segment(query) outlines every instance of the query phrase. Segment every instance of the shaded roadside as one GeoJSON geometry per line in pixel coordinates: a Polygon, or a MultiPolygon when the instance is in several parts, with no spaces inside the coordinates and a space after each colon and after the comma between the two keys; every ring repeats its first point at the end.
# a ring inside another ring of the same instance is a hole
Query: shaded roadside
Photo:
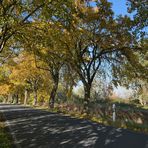
{"type": "Polygon", "coordinates": [[[9,128],[6,126],[5,119],[4,115],[0,112],[0,148],[15,148],[15,145],[14,145],[12,136],[11,136],[9,128]]]}

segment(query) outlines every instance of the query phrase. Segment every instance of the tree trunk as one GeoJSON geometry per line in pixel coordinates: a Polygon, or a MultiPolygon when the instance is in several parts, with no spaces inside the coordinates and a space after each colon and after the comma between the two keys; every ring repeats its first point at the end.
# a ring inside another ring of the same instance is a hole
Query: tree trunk
{"type": "Polygon", "coordinates": [[[25,94],[24,101],[24,105],[27,105],[28,97],[28,91],[29,90],[25,89],[25,93],[24,96],[25,94]]]}
{"type": "Polygon", "coordinates": [[[58,81],[56,81],[53,86],[52,90],[50,94],[49,106],[52,110],[54,108],[55,98],[58,87],[58,81]]]}
{"type": "Polygon", "coordinates": [[[58,87],[59,79],[59,70],[56,70],[55,73],[52,73],[52,78],[54,83],[52,89],[51,94],[50,92],[49,104],[49,108],[53,109],[54,107],[55,99],[58,87]]]}
{"type": "Polygon", "coordinates": [[[3,102],[3,103],[7,103],[8,101],[8,96],[5,96],[3,102]]]}
{"type": "Polygon", "coordinates": [[[16,95],[16,104],[20,103],[19,102],[19,97],[17,93],[16,95]]]}
{"type": "Polygon", "coordinates": [[[68,90],[66,95],[68,99],[71,99],[72,95],[72,93],[73,87],[70,86],[69,90],[68,90]]]}
{"type": "Polygon", "coordinates": [[[34,93],[34,101],[33,106],[37,105],[37,90],[35,88],[34,93]]]}
{"type": "Polygon", "coordinates": [[[91,84],[86,84],[88,83],[82,85],[84,85],[84,92],[85,90],[84,94],[85,92],[84,97],[84,113],[90,114],[89,113],[88,108],[89,106],[90,98],[91,84]]]}
{"type": "Polygon", "coordinates": [[[8,103],[11,103],[12,101],[12,94],[9,94],[8,97],[8,103]]]}
{"type": "Polygon", "coordinates": [[[12,97],[11,103],[13,104],[15,100],[15,96],[13,94],[12,97]]]}

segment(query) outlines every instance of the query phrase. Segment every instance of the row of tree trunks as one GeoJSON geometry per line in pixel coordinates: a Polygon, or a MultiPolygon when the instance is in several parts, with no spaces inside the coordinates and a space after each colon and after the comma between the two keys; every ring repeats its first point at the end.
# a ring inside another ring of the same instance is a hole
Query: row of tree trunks
{"type": "Polygon", "coordinates": [[[19,95],[17,94],[9,94],[9,95],[5,97],[4,103],[13,103],[18,104],[19,102],[19,95]]]}

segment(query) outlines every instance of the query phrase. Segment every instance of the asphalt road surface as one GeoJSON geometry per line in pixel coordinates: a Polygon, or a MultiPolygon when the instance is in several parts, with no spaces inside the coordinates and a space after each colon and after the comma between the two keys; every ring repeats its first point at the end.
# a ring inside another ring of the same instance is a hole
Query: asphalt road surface
{"type": "Polygon", "coordinates": [[[109,127],[111,126],[106,126],[93,122],[86,120],[77,119],[62,115],[57,113],[53,113],[41,110],[33,109],[28,107],[24,107],[19,105],[14,105],[0,104],[0,111],[3,112],[6,119],[7,126],[9,127],[16,146],[18,148],[148,148],[148,134],[141,134],[127,130],[119,128],[109,127]]]}

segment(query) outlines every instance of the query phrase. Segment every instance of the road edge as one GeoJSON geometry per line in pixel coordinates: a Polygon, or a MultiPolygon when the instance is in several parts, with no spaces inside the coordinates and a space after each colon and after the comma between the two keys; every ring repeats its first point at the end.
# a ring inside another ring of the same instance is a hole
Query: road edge
{"type": "Polygon", "coordinates": [[[21,147],[19,143],[17,143],[17,139],[14,133],[13,132],[13,131],[10,124],[9,125],[9,121],[7,121],[4,111],[5,110],[0,110],[3,115],[4,119],[4,123],[5,122],[12,137],[14,146],[17,148],[21,148],[21,147]]]}

